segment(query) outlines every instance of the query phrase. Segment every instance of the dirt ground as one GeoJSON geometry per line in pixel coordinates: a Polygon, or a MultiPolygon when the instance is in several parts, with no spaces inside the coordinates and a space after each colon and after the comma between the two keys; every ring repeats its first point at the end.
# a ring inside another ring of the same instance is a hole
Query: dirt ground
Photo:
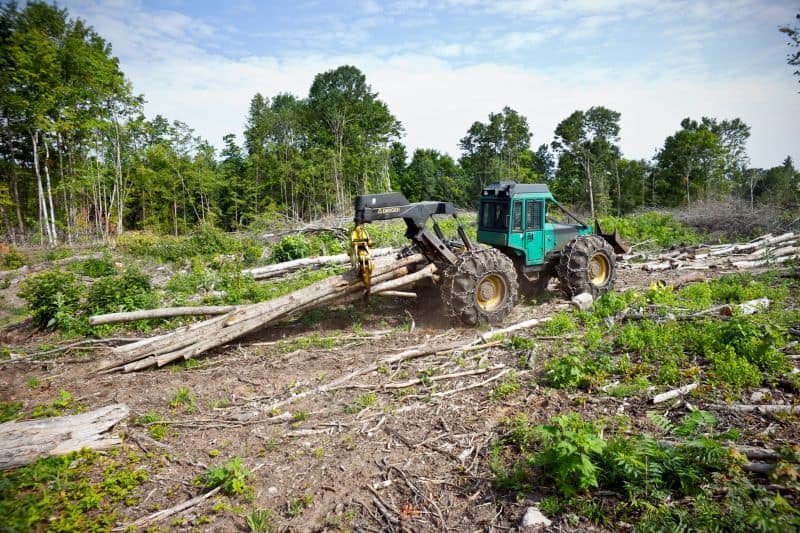
{"type": "MultiPolygon", "coordinates": [[[[255,489],[254,500],[211,498],[181,514],[183,522],[166,521],[158,525],[170,530],[247,531],[246,513],[263,507],[273,511],[275,530],[302,531],[503,531],[516,529],[526,508],[547,494],[531,494],[523,499],[495,490],[487,463],[488,445],[499,436],[500,423],[511,414],[525,413],[532,421],[543,421],[563,411],[574,410],[598,416],[621,414],[643,417],[648,408],[643,400],[586,395],[531,386],[500,400],[490,398],[492,390],[513,369],[520,381],[534,383],[540,371],[539,350],[524,354],[493,344],[421,357],[367,372],[324,394],[300,395],[386,357],[420,346],[445,346],[475,337],[484,331],[450,327],[430,302],[375,298],[371,304],[324,310],[266,329],[256,336],[201,357],[195,366],[174,365],[155,370],[128,374],[96,375],[95,370],[109,360],[101,349],[89,355],[69,354],[52,363],[2,364],[0,399],[32,405],[51,401],[63,388],[89,409],[120,401],[129,405],[132,417],[117,429],[127,436],[124,446],[143,454],[150,479],[138,488],[139,504],[119,509],[121,526],[149,513],[184,501],[202,492],[191,482],[209,466],[238,456],[253,473],[249,482],[255,489]],[[133,423],[136,417],[153,412],[167,421],[167,433],[161,442],[150,438],[147,426],[133,423]],[[189,389],[196,399],[196,408],[167,406],[180,386],[189,389]],[[533,363],[530,370],[518,369],[521,354],[533,363]],[[436,380],[437,376],[462,372],[459,378],[436,380]],[[41,384],[34,389],[27,384],[34,375],[41,384]]],[[[635,268],[622,268],[618,274],[617,289],[646,286],[657,278],[674,283],[684,272],[650,274],[635,268]]],[[[505,324],[548,315],[568,305],[550,287],[554,297],[540,305],[519,304],[505,324]]],[[[597,530],[580,517],[555,521],[550,531],[597,530]]],[[[552,341],[535,339],[540,347],[552,341]]]]}

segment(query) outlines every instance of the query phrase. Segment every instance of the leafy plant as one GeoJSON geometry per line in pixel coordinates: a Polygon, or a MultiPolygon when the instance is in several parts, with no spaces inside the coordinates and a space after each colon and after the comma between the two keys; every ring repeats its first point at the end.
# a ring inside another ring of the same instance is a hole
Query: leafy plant
{"type": "Polygon", "coordinates": [[[222,492],[230,496],[243,496],[248,499],[253,496],[253,487],[247,484],[247,481],[252,475],[248,469],[243,465],[241,458],[235,457],[221,465],[208,467],[204,473],[195,480],[195,484],[209,490],[217,487],[221,487],[222,492]]]}
{"type": "Polygon", "coordinates": [[[64,414],[69,411],[82,411],[83,407],[75,403],[72,394],[65,390],[61,390],[57,399],[48,404],[39,405],[34,408],[31,414],[31,418],[45,418],[65,415],[64,414]]]}
{"type": "Polygon", "coordinates": [[[196,406],[196,400],[194,395],[188,387],[179,386],[174,396],[168,403],[169,407],[173,408],[184,407],[192,411],[196,406]]]}
{"type": "Polygon", "coordinates": [[[307,239],[302,236],[289,235],[280,240],[272,249],[272,258],[273,262],[278,263],[302,258],[310,255],[311,248],[307,239]]]}
{"type": "Polygon", "coordinates": [[[576,413],[553,417],[550,424],[537,426],[535,431],[541,444],[541,450],[533,458],[534,464],[543,468],[544,477],[553,479],[557,488],[563,495],[568,497],[591,487],[598,487],[597,468],[592,458],[604,452],[606,444],[599,434],[600,429],[593,422],[584,422],[576,413]]]}
{"type": "Polygon", "coordinates": [[[375,393],[367,393],[360,396],[355,399],[352,404],[348,405],[345,409],[345,412],[349,414],[355,414],[375,405],[377,400],[377,397],[375,393]]]}
{"type": "Polygon", "coordinates": [[[0,270],[14,270],[23,267],[25,263],[24,258],[19,252],[12,248],[10,248],[0,256],[0,270]]]}
{"type": "Polygon", "coordinates": [[[34,323],[41,328],[52,328],[63,327],[67,329],[74,324],[73,320],[78,308],[83,291],[83,286],[72,272],[64,272],[57,270],[50,270],[33,276],[23,281],[20,285],[19,296],[27,301],[34,323]]]}
{"type": "Polygon", "coordinates": [[[109,312],[128,311],[152,307],[156,304],[157,298],[151,291],[150,278],[134,267],[129,267],[120,275],[106,276],[95,281],[90,288],[86,304],[87,309],[93,314],[97,314],[109,312]]]}
{"type": "Polygon", "coordinates": [[[22,402],[16,401],[2,401],[0,404],[0,423],[11,421],[16,419],[22,410],[23,406],[22,402]]]}

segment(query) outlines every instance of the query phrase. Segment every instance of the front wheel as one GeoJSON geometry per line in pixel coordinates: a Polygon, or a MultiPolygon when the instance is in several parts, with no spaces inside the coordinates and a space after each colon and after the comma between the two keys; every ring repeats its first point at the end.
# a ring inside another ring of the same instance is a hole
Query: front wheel
{"type": "Polygon", "coordinates": [[[576,237],[563,249],[557,268],[557,272],[562,291],[570,298],[582,293],[588,293],[597,298],[613,288],[616,274],[615,256],[612,247],[601,237],[595,235],[576,237]]]}
{"type": "Polygon", "coordinates": [[[459,256],[457,262],[445,269],[442,279],[442,298],[446,311],[450,318],[469,326],[485,323],[496,324],[501,323],[510,313],[517,299],[517,275],[511,260],[496,249],[480,249],[467,252],[459,256]]]}

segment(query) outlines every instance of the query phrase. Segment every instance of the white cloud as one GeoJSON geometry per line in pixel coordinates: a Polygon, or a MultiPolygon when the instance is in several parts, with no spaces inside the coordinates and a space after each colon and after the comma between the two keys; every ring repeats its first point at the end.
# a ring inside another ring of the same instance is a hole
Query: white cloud
{"type": "MultiPolygon", "coordinates": [[[[286,57],[257,52],[247,57],[230,58],[203,50],[198,44],[209,37],[219,37],[218,30],[171,11],[149,12],[136,1],[112,8],[91,2],[69,7],[71,12],[89,20],[99,33],[109,39],[136,91],[146,94],[148,116],[158,113],[185,122],[218,147],[225,133],[241,133],[251,97],[258,91],[268,97],[286,91],[305,97],[315,74],[349,63],[358,66],[404,126],[410,151],[417,147],[434,147],[458,157],[457,143],[471,124],[508,105],[526,116],[534,132],[533,145],[549,142],[556,124],[574,110],[600,104],[622,112],[622,149],[627,157],[648,159],[679,126],[680,119],[689,116],[740,117],[753,127],[749,147],[753,166],[777,166],[787,154],[800,162],[800,95],[787,67],[778,74],[727,75],[724,79],[704,75],[700,69],[677,69],[659,77],[649,77],[641,70],[613,71],[565,65],[563,69],[544,71],[495,63],[455,65],[443,58],[464,55],[463,43],[445,43],[427,47],[425,53],[408,53],[415,47],[350,55],[321,55],[310,52],[286,57]]],[[[507,46],[533,46],[542,39],[536,32],[512,35],[507,46]]],[[[586,27],[602,27],[607,21],[598,17],[586,27]]],[[[607,0],[621,9],[629,4],[607,0]]]]}

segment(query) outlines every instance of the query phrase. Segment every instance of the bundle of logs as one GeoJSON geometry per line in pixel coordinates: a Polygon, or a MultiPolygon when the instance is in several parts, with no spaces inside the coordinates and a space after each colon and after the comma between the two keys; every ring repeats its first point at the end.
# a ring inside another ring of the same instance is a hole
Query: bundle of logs
{"type": "Polygon", "coordinates": [[[654,256],[634,255],[628,259],[643,258],[647,260],[640,268],[648,271],[681,270],[702,270],[720,268],[730,268],[745,269],[763,267],[785,263],[791,259],[800,257],[799,235],[791,232],[776,236],[768,234],[742,244],[699,245],[687,246],[654,256]]]}
{"type": "MultiPolygon", "coordinates": [[[[376,258],[369,289],[353,271],[330,277],[281,297],[254,304],[207,309],[213,317],[170,332],[111,349],[115,361],[100,369],[100,373],[131,372],[154,366],[160,367],[174,361],[190,359],[212,349],[223,345],[295,313],[323,306],[334,302],[338,304],[350,302],[363,298],[368,294],[402,294],[395,290],[436,275],[437,268],[420,253],[400,258],[394,254],[376,258]]],[[[98,317],[91,323],[108,323],[122,320],[109,320],[105,317],[98,317]]],[[[151,312],[149,318],[157,316],[177,316],[159,314],[151,312]]]]}

